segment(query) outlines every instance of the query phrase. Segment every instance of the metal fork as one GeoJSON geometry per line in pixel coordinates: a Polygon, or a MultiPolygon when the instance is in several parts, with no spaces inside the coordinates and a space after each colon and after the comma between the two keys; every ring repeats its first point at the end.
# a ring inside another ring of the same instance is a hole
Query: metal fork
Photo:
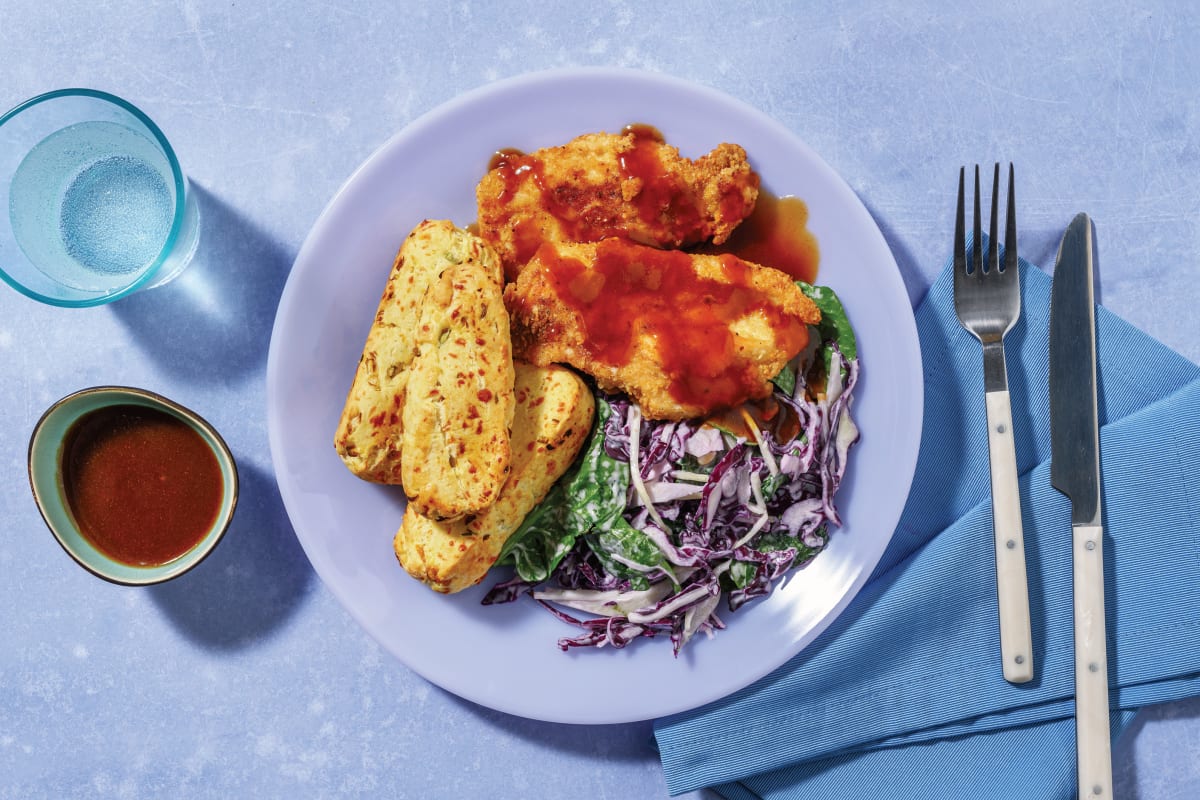
{"type": "Polygon", "coordinates": [[[1009,166],[1004,264],[999,263],[996,240],[1000,168],[997,162],[994,175],[987,263],[983,262],[980,205],[979,166],[975,166],[974,235],[970,260],[965,246],[964,199],[965,167],[960,170],[954,252],[954,304],[960,324],[980,341],[982,348],[986,414],[987,415],[1002,666],[1004,679],[1015,684],[1030,681],[1034,672],[1024,543],[1003,339],[1020,317],[1021,305],[1016,236],[1015,197],[1011,162],[1009,166]]]}

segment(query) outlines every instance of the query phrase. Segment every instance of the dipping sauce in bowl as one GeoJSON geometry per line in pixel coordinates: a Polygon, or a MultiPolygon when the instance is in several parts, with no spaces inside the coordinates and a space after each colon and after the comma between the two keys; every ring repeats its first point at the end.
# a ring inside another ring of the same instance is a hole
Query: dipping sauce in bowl
{"type": "Polygon", "coordinates": [[[65,550],[84,567],[103,578],[122,584],[150,584],[174,578],[199,563],[221,539],[232,517],[238,490],[237,471],[229,450],[217,432],[197,414],[157,394],[127,387],[97,387],[72,394],[52,406],[37,424],[30,442],[29,474],[35,500],[47,524],[65,550]]]}
{"type": "Polygon", "coordinates": [[[175,416],[147,406],[117,405],[94,410],[77,421],[68,433],[63,452],[63,486],[67,502],[84,536],[110,557],[129,565],[162,565],[186,553],[204,537],[219,512],[223,485],[220,467],[208,444],[187,424],[175,416]]]}

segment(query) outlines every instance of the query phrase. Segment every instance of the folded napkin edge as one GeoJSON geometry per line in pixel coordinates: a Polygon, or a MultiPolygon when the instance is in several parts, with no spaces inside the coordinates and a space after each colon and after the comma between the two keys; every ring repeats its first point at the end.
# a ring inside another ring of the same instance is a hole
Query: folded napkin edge
{"type": "MultiPolygon", "coordinates": [[[[715,746],[773,735],[776,731],[794,729],[801,720],[810,720],[817,714],[845,715],[848,706],[868,704],[873,697],[891,695],[890,702],[896,702],[896,695],[908,696],[911,702],[918,702],[931,685],[961,685],[968,696],[976,690],[960,677],[991,668],[999,650],[966,663],[961,663],[940,671],[921,674],[919,681],[892,681],[874,684],[860,691],[817,706],[809,705],[755,718],[753,722],[705,732],[705,737],[715,746]]],[[[1116,429],[1141,423],[1143,419],[1163,412],[1165,406],[1181,399],[1200,408],[1200,376],[1187,385],[1132,414],[1105,426],[1110,435],[1116,429]]],[[[915,730],[937,730],[1021,709],[1052,708],[1055,703],[1068,703],[1068,717],[1072,687],[1065,683],[1058,693],[1031,698],[1031,702],[1000,711],[983,711],[945,720],[915,730]]],[[[674,726],[686,731],[689,722],[710,712],[698,710],[655,721],[655,735],[659,740],[665,766],[668,761],[668,748],[661,747],[674,726]]],[[[765,769],[792,753],[803,762],[831,757],[839,752],[866,749],[849,745],[844,748],[836,746],[825,752],[798,752],[788,748],[775,751],[763,765],[765,769]]],[[[924,551],[924,546],[871,581],[881,594],[901,575],[910,562],[924,551]]],[[[1156,639],[1161,632],[1179,633],[1177,625],[1154,625],[1131,628],[1125,625],[1125,636],[1156,639]]],[[[1169,435],[1176,449],[1187,453],[1177,426],[1171,426],[1169,435]]],[[[984,512],[990,505],[990,498],[985,498],[959,520],[984,512]]],[[[1027,485],[1037,471],[1048,472],[1048,461],[1044,461],[1022,476],[1027,485]]],[[[1069,515],[1064,514],[1064,525],[1069,525],[1069,515]]],[[[970,703],[963,703],[961,707],[968,710],[970,703]]]]}

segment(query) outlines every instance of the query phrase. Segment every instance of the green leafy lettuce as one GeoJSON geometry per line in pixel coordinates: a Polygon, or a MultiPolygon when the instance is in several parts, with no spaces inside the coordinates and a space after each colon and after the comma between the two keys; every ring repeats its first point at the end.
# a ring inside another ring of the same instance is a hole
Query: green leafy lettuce
{"type": "Polygon", "coordinates": [[[656,567],[669,568],[661,550],[648,536],[629,525],[623,517],[630,482],[629,465],[608,455],[604,448],[604,427],[612,412],[608,403],[602,397],[596,396],[596,420],[583,452],[570,469],[554,486],[543,501],[532,511],[506,544],[499,557],[499,562],[513,565],[522,581],[544,582],[581,537],[587,536],[594,551],[611,573],[631,579],[635,589],[648,587],[648,583],[634,564],[648,570],[656,567]]]}
{"type": "Polygon", "coordinates": [[[797,285],[817,306],[823,316],[817,326],[825,353],[827,368],[829,363],[829,344],[836,342],[846,360],[852,360],[857,357],[856,339],[842,303],[834,291],[827,287],[810,285],[798,280],[797,285]]]}
{"type": "MultiPolygon", "coordinates": [[[[811,285],[802,281],[796,281],[797,286],[811,299],[821,312],[821,321],[809,329],[819,343],[823,369],[820,374],[826,375],[832,362],[833,343],[837,345],[846,360],[854,359],[857,353],[856,340],[843,306],[835,292],[827,287],[811,285]]],[[[787,365],[772,379],[772,383],[786,395],[794,395],[797,381],[797,361],[805,361],[807,357],[803,352],[797,359],[787,365]]]]}

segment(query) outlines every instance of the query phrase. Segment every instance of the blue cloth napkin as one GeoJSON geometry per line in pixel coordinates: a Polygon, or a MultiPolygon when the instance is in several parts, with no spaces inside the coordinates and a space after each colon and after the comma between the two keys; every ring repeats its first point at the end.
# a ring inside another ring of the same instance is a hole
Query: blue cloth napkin
{"type": "MultiPolygon", "coordinates": [[[[952,798],[1073,797],[1075,784],[1070,505],[1049,483],[1048,336],[1050,277],[1022,261],[1023,316],[1006,343],[1027,556],[1036,675],[1031,683],[1012,686],[1001,675],[980,347],[957,323],[949,263],[917,310],[925,386],[924,428],[915,479],[896,533],[874,575],[852,604],[810,647],[772,674],[720,702],[657,722],[654,728],[670,793],[712,787],[727,798],[952,798]]],[[[1114,737],[1127,726],[1138,706],[1200,694],[1200,404],[1200,368],[1101,308],[1097,312],[1110,694],[1114,737]]],[[[870,353],[863,352],[863,370],[870,370],[870,353]]]]}

